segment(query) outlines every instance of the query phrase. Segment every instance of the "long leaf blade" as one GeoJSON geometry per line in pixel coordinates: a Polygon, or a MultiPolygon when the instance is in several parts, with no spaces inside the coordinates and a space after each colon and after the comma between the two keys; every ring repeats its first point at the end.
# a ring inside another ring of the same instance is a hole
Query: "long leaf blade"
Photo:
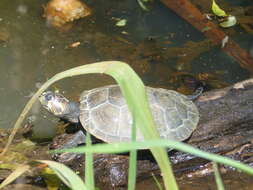
{"type": "MultiPolygon", "coordinates": [[[[93,157],[92,153],[85,153],[85,181],[87,185],[91,190],[95,189],[94,179],[93,162],[93,157]]],[[[91,137],[90,133],[87,132],[86,135],[86,146],[90,147],[92,146],[91,143],[91,137]]]]}
{"type": "MultiPolygon", "coordinates": [[[[125,63],[117,61],[108,61],[104,62],[101,62],[80,66],[57,74],[41,86],[38,90],[28,102],[14,126],[13,131],[9,137],[8,141],[1,155],[5,153],[10,145],[16,133],[24,119],[28,113],[32,106],[38,98],[41,93],[45,90],[52,84],[64,78],[80,75],[94,73],[102,73],[110,75],[116,80],[120,87],[123,94],[126,99],[129,109],[133,116],[136,120],[136,124],[143,134],[144,138],[149,139],[158,139],[159,135],[154,123],[150,109],[148,104],[144,85],[141,80],[135,72],[125,63]],[[143,110],[138,112],[137,110],[143,110]]],[[[155,158],[163,174],[163,177],[166,189],[171,189],[176,190],[178,189],[176,181],[172,170],[171,165],[166,152],[164,148],[158,147],[152,147],[151,151],[155,158]]]]}
{"type": "Polygon", "coordinates": [[[0,188],[0,189],[6,186],[15,180],[24,173],[30,169],[30,166],[28,165],[20,165],[20,166],[15,169],[17,170],[15,170],[1,183],[0,188]]]}
{"type": "Polygon", "coordinates": [[[156,147],[158,146],[163,147],[167,147],[171,149],[175,149],[180,151],[189,153],[193,155],[207,159],[219,163],[228,165],[238,169],[247,173],[251,175],[253,175],[253,168],[247,165],[226,157],[203,151],[181,142],[176,142],[176,141],[160,139],[161,140],[152,140],[140,142],[119,143],[111,144],[102,144],[94,145],[91,147],[81,147],[70,149],[59,150],[51,151],[56,153],[63,152],[69,152],[80,153],[84,152],[99,153],[115,153],[126,152],[130,150],[139,149],[147,149],[151,147],[156,147]]]}
{"type": "MultiPolygon", "coordinates": [[[[131,150],[130,153],[129,163],[128,180],[128,190],[134,190],[135,188],[136,183],[136,179],[137,171],[136,173],[137,163],[137,150],[131,150]]],[[[135,119],[133,120],[132,129],[132,135],[131,139],[133,143],[134,142],[136,141],[136,126],[135,119]]]]}
{"type": "Polygon", "coordinates": [[[79,189],[85,190],[89,190],[89,189],[83,182],[80,177],[71,170],[71,169],[64,165],[60,163],[52,161],[46,160],[36,160],[39,162],[47,164],[55,173],[65,184],[73,190],[81,190],[79,189]]]}
{"type": "Polygon", "coordinates": [[[213,167],[214,171],[215,179],[217,185],[217,189],[220,190],[225,190],[222,180],[221,176],[219,172],[218,164],[214,162],[213,163],[213,167]]]}

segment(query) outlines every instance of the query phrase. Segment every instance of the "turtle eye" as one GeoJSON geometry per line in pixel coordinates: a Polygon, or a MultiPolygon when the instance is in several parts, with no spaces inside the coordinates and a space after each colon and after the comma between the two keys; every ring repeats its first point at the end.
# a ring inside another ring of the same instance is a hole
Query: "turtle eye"
{"type": "Polygon", "coordinates": [[[50,93],[49,95],[48,93],[45,97],[46,101],[49,101],[53,99],[53,95],[50,93]]]}

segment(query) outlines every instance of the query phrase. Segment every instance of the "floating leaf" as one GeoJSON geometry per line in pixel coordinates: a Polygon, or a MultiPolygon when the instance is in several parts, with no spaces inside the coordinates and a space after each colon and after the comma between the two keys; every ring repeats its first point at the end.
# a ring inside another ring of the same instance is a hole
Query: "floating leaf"
{"type": "Polygon", "coordinates": [[[216,4],[215,0],[212,0],[212,10],[215,15],[219,16],[223,16],[223,17],[227,16],[227,15],[224,10],[223,10],[216,4]]]}
{"type": "Polygon", "coordinates": [[[118,21],[115,25],[119,27],[122,27],[126,25],[127,21],[126,19],[122,19],[118,21]]]}
{"type": "Polygon", "coordinates": [[[231,15],[229,15],[229,16],[225,18],[225,20],[219,23],[220,26],[224,28],[227,28],[233,26],[237,23],[236,17],[231,15]]]}

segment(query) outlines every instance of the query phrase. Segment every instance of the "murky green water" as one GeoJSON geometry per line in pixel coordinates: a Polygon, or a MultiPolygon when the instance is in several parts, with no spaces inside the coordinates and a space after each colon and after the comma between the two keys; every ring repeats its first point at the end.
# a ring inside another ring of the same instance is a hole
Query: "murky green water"
{"type": "MultiPolygon", "coordinates": [[[[93,12],[93,16],[75,22],[71,29],[65,32],[57,30],[47,25],[43,15],[43,6],[47,1],[14,0],[10,1],[6,0],[1,0],[0,5],[1,10],[0,15],[0,31],[9,37],[7,40],[0,43],[0,90],[1,94],[0,103],[1,105],[0,128],[7,128],[12,127],[15,120],[32,93],[37,89],[39,85],[56,73],[70,68],[76,66],[102,60],[123,60],[128,62],[140,75],[146,84],[156,86],[168,87],[168,77],[174,70],[176,72],[174,60],[158,59],[150,59],[148,63],[141,61],[155,52],[155,56],[162,55],[164,49],[181,45],[189,40],[198,41],[203,39],[202,35],[172,12],[159,3],[154,4],[151,12],[145,12],[139,7],[135,1],[111,1],[111,4],[103,2],[89,2],[93,12]],[[115,27],[115,18],[124,18],[128,20],[128,25],[122,28],[115,27]],[[80,46],[76,48],[69,48],[69,45],[75,42],[81,42],[80,46]],[[130,50],[142,43],[137,49],[130,50]],[[128,35],[122,34],[122,31],[126,31],[128,35]],[[164,43],[168,40],[168,44],[164,43]]],[[[231,58],[227,57],[224,53],[215,49],[204,54],[193,61],[191,72],[196,73],[201,71],[224,70],[228,71],[224,74],[224,78],[230,83],[249,77],[247,72],[240,68],[231,58]]],[[[108,77],[103,77],[95,75],[63,80],[53,86],[76,98],[80,91],[114,82],[108,77]]]]}
{"type": "MultiPolygon", "coordinates": [[[[29,98],[41,84],[58,72],[77,66],[103,60],[120,60],[125,61],[133,67],[147,85],[157,86],[167,88],[175,88],[171,86],[170,75],[180,71],[175,63],[175,58],[169,60],[167,54],[170,48],[180,46],[190,40],[199,41],[205,38],[195,29],[157,1],[150,12],[144,12],[135,1],[124,0],[98,1],[88,1],[93,11],[92,16],[78,21],[67,31],[58,30],[47,25],[43,15],[43,4],[47,4],[46,0],[35,1],[29,0],[0,0],[0,34],[4,40],[0,38],[0,128],[8,128],[12,127],[29,98]],[[116,18],[123,18],[128,20],[127,26],[120,28],[115,26],[116,18]],[[81,42],[80,46],[70,49],[70,45],[75,42],[81,42]]],[[[202,54],[193,60],[191,64],[187,66],[187,72],[192,73],[222,71],[222,79],[229,84],[248,78],[250,74],[243,69],[230,57],[221,52],[219,46],[202,54]]],[[[55,84],[52,89],[58,89],[76,100],[81,91],[103,85],[114,83],[112,79],[106,76],[96,75],[89,75],[67,79],[55,84]]],[[[249,40],[252,36],[240,34],[234,37],[245,48],[249,48],[249,40]]],[[[51,133],[50,129],[43,128],[38,131],[47,130],[51,133]]],[[[46,127],[42,122],[41,126],[46,127]]],[[[179,57],[188,55],[178,55],[179,57]]]]}

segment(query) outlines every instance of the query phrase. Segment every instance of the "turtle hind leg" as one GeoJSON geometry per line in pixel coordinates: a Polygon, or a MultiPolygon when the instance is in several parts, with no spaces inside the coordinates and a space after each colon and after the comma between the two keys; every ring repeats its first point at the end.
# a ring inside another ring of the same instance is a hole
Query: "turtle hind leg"
{"type": "Polygon", "coordinates": [[[190,100],[194,100],[198,98],[203,92],[204,91],[204,87],[203,86],[199,86],[201,87],[198,87],[192,95],[187,95],[187,96],[190,100]]]}

